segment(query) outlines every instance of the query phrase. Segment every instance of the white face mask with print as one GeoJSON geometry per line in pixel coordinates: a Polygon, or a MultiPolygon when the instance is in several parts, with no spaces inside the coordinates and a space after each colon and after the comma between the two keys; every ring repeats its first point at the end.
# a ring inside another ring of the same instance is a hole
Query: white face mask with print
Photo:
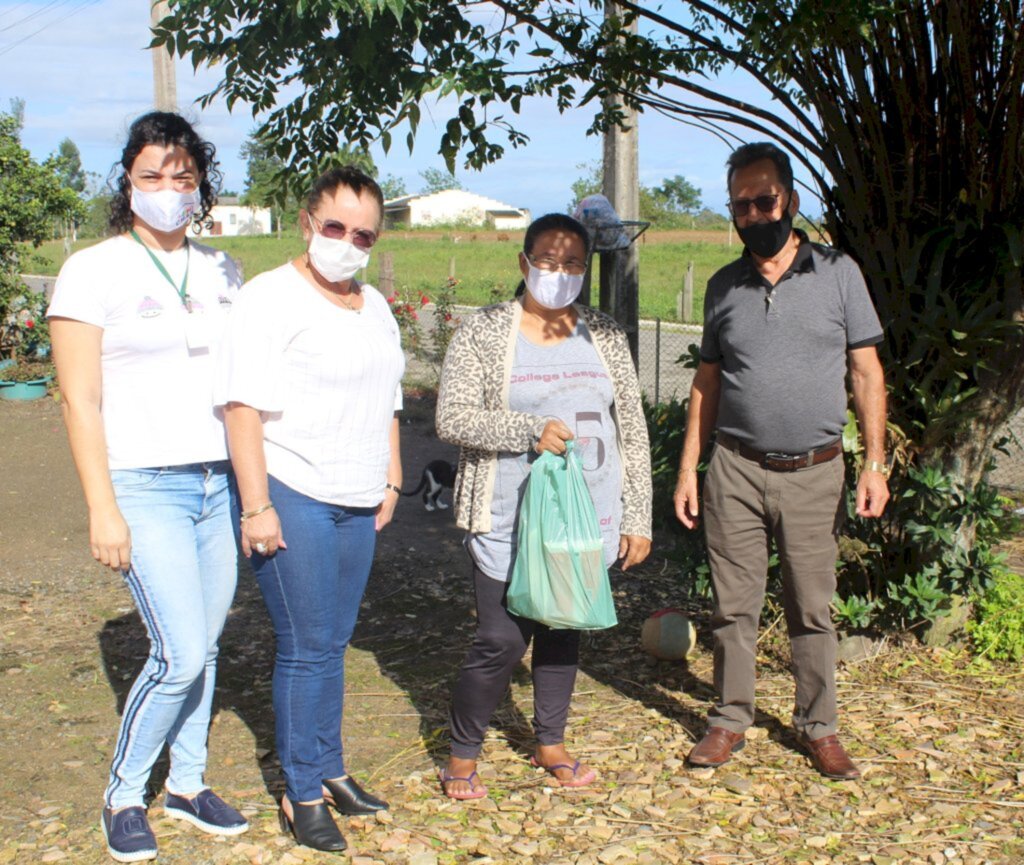
{"type": "Polygon", "coordinates": [[[527,288],[531,295],[540,305],[549,309],[561,309],[568,306],[576,300],[582,289],[584,275],[573,275],[558,271],[547,271],[536,268],[532,264],[528,264],[529,270],[525,281],[527,288]]]}
{"type": "Polygon", "coordinates": [[[330,282],[343,282],[350,279],[368,264],[369,253],[342,239],[327,238],[314,230],[308,250],[310,263],[322,277],[330,282]]]}
{"type": "Polygon", "coordinates": [[[171,189],[164,189],[156,191],[141,191],[131,183],[130,208],[147,225],[157,231],[170,233],[178,230],[192,221],[193,214],[197,212],[201,204],[201,197],[198,189],[190,192],[181,192],[171,189]]]}

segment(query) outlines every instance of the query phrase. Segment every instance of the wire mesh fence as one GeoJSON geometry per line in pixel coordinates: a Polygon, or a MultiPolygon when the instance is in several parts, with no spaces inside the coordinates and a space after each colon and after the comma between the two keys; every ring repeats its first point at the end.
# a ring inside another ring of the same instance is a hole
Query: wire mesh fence
{"type": "MultiPolygon", "coordinates": [[[[639,345],[639,374],[641,387],[649,399],[655,402],[666,402],[673,398],[682,399],[688,395],[694,372],[677,361],[688,354],[691,346],[700,346],[701,327],[655,320],[641,322],[639,345]]],[[[999,438],[1004,439],[1002,446],[993,453],[995,467],[989,477],[990,482],[1001,488],[1011,491],[1024,491],[1024,411],[1014,416],[1001,432],[999,438]]]]}

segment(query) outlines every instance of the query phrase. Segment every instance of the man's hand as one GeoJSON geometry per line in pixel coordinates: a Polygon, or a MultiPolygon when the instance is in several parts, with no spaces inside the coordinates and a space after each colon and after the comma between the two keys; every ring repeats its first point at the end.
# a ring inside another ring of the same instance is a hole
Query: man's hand
{"type": "Polygon", "coordinates": [[[858,480],[856,495],[856,512],[858,516],[869,518],[877,518],[881,516],[890,497],[886,479],[883,473],[875,470],[863,470],[858,480]]]}
{"type": "Polygon", "coordinates": [[[642,563],[650,553],[651,547],[651,540],[645,537],[634,535],[621,535],[618,554],[621,563],[620,568],[624,571],[628,570],[631,566],[642,563]]]}
{"type": "Polygon", "coordinates": [[[697,475],[696,469],[681,469],[673,499],[676,515],[680,522],[688,529],[694,529],[699,519],[699,509],[697,475]]]}

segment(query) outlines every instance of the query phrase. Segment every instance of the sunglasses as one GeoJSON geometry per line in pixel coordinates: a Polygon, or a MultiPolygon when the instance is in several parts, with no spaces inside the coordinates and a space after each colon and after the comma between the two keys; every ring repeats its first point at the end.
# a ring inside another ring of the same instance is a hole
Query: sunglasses
{"type": "Polygon", "coordinates": [[[727,202],[727,206],[733,215],[740,218],[747,216],[752,205],[756,207],[758,211],[764,214],[769,214],[774,210],[781,196],[778,194],[767,194],[749,198],[742,198],[732,199],[727,202]]]}
{"type": "Polygon", "coordinates": [[[310,218],[319,224],[318,232],[328,239],[343,240],[347,237],[351,237],[351,243],[359,249],[367,250],[374,246],[378,238],[376,232],[366,229],[348,229],[343,223],[330,219],[322,222],[310,214],[310,218]]]}

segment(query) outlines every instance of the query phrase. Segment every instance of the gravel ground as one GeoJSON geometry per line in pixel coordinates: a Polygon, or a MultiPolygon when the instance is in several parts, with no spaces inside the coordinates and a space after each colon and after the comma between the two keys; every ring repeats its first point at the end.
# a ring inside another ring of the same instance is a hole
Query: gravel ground
{"type": "MultiPolygon", "coordinates": [[[[599,781],[588,791],[561,790],[529,765],[531,700],[528,674],[521,668],[488,736],[480,772],[492,795],[474,804],[454,803],[440,797],[434,769],[443,759],[448,691],[473,629],[467,564],[449,511],[428,513],[413,499],[405,499],[396,524],[384,532],[347,669],[345,739],[352,773],[392,802],[391,811],[378,820],[353,819],[344,824],[354,863],[703,863],[707,865],[770,863],[1022,863],[1024,858],[1024,702],[1019,668],[976,668],[961,654],[892,641],[877,644],[871,657],[842,667],[839,678],[843,737],[865,771],[860,782],[842,784],[821,779],[795,747],[787,722],[792,696],[787,649],[768,615],[759,670],[759,717],[747,748],[721,770],[687,770],[681,760],[700,731],[713,691],[705,612],[693,606],[702,641],[688,664],[650,661],[638,648],[639,625],[653,609],[685,603],[678,567],[658,555],[639,573],[612,575],[621,625],[586,637],[569,729],[569,747],[600,772],[599,781]]],[[[146,638],[124,587],[88,557],[83,508],[56,405],[48,401],[0,405],[0,794],[0,863],[108,863],[97,822],[120,704],[146,652],[146,638]]],[[[274,802],[282,787],[275,758],[269,686],[273,650],[269,624],[251,577],[245,570],[225,634],[207,781],[247,813],[253,828],[235,839],[215,839],[164,817],[157,797],[150,812],[160,845],[160,862],[175,865],[326,862],[342,860],[299,847],[278,832],[274,802]]],[[[430,404],[410,398],[403,431],[408,489],[427,461],[454,453],[433,438],[430,404]]],[[[161,785],[165,768],[158,765],[153,788],[161,785]]]]}

